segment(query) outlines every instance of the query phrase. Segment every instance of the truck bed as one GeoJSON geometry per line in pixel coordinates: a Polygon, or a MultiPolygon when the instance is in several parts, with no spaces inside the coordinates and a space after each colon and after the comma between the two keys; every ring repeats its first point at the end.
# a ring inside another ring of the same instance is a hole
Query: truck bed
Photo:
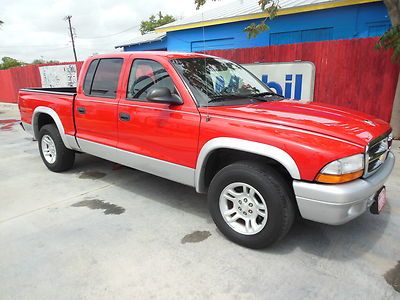
{"type": "Polygon", "coordinates": [[[76,94],[76,87],[62,87],[58,88],[27,88],[19,90],[19,99],[18,104],[20,109],[21,119],[24,128],[28,128],[33,125],[32,123],[35,110],[49,114],[54,118],[59,118],[56,122],[62,123],[64,133],[73,136],[75,135],[75,129],[73,113],[74,105],[74,101],[76,94]]]}
{"type": "Polygon", "coordinates": [[[20,89],[23,91],[27,91],[43,93],[60,94],[75,95],[76,93],[76,87],[59,87],[55,88],[30,88],[20,89]]]}

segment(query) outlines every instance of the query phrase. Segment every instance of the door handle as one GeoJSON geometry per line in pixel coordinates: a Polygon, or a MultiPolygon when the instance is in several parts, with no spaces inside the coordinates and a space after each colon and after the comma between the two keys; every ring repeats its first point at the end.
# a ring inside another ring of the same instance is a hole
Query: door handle
{"type": "Polygon", "coordinates": [[[86,109],[83,107],[78,107],[77,109],[80,114],[85,114],[86,113],[86,109]]]}
{"type": "Polygon", "coordinates": [[[127,113],[122,112],[120,113],[119,114],[119,119],[122,121],[130,121],[130,115],[127,113]]]}

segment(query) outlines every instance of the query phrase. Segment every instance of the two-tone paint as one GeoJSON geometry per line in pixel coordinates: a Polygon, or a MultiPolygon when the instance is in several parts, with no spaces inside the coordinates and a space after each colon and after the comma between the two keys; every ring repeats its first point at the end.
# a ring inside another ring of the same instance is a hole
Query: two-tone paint
{"type": "MultiPolygon", "coordinates": [[[[19,105],[21,113],[21,119],[25,128],[31,128],[36,137],[39,129],[39,119],[44,113],[53,119],[67,147],[94,155],[194,187],[199,192],[207,192],[207,187],[204,178],[208,160],[214,151],[221,149],[231,149],[255,154],[269,158],[280,164],[292,177],[296,197],[306,210],[299,207],[303,216],[324,223],[318,207],[311,213],[309,207],[317,201],[326,213],[331,207],[320,203],[325,198],[343,194],[341,185],[331,185],[329,195],[323,193],[325,185],[314,183],[315,178],[321,169],[330,162],[343,157],[365,152],[369,142],[389,131],[390,127],[387,123],[371,116],[350,110],[322,104],[293,101],[263,102],[255,104],[232,106],[200,107],[182,79],[170,63],[170,59],[201,56],[203,54],[156,52],[137,52],[94,56],[87,60],[82,68],[76,93],[69,94],[38,92],[28,89],[20,91],[19,105]],[[171,77],[182,100],[182,105],[172,105],[127,99],[127,86],[131,66],[134,59],[152,59],[163,65],[171,77]],[[83,92],[83,83],[87,69],[93,59],[120,58],[124,60],[120,75],[115,99],[92,96],[86,96],[83,92]],[[130,121],[122,120],[118,117],[120,113],[130,114],[130,121]],[[84,114],[79,112],[78,107],[86,109],[84,114]],[[312,189],[313,199],[306,191],[312,189]]],[[[390,153],[385,169],[385,175],[378,171],[379,180],[371,178],[375,185],[379,185],[389,175],[394,163],[390,153]]],[[[345,218],[332,220],[326,223],[339,224],[352,218],[347,211],[352,207],[351,193],[350,196],[341,198],[347,209],[345,218]]],[[[371,194],[359,200],[365,212],[371,194]]]]}

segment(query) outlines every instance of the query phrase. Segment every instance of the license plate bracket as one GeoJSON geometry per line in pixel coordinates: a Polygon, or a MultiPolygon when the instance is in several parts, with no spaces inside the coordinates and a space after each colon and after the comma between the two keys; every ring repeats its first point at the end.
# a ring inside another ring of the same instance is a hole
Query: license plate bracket
{"type": "Polygon", "coordinates": [[[387,202],[386,189],[384,185],[379,191],[377,191],[374,197],[374,201],[370,208],[370,212],[373,214],[378,214],[381,212],[387,202]]]}

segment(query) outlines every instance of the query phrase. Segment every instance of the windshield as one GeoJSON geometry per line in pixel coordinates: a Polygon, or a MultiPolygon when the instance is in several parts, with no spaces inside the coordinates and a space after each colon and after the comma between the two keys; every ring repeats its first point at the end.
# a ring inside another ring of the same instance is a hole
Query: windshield
{"type": "Polygon", "coordinates": [[[281,100],[282,98],[270,90],[267,86],[248,71],[239,65],[227,60],[209,57],[198,57],[194,58],[173,59],[171,62],[182,76],[188,85],[197,101],[200,106],[214,105],[229,105],[243,103],[249,103],[257,101],[266,101],[281,100]]]}

